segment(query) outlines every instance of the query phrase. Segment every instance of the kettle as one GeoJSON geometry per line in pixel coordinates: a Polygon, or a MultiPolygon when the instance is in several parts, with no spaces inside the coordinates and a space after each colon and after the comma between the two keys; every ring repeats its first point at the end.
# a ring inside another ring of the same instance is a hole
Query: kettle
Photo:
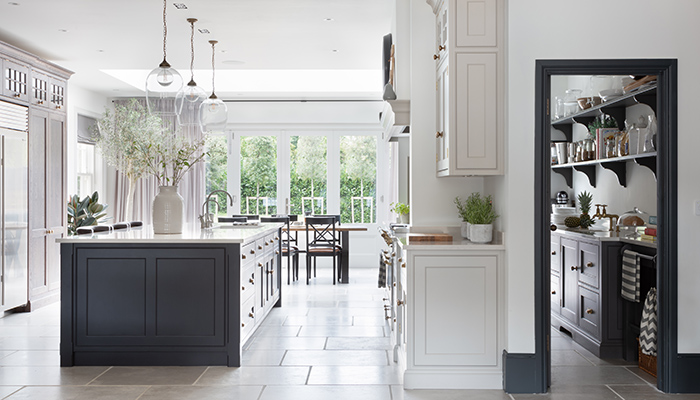
{"type": "Polygon", "coordinates": [[[559,191],[556,196],[556,200],[558,204],[568,204],[569,200],[568,195],[568,193],[564,191],[559,191]]]}

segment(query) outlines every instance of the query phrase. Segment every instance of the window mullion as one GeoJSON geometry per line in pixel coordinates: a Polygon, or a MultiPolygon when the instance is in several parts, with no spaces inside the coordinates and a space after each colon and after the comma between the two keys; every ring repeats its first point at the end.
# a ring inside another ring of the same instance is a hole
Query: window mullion
{"type": "Polygon", "coordinates": [[[327,190],[328,214],[340,214],[340,136],[338,132],[331,132],[328,136],[327,163],[328,167],[327,172],[327,190]]]}

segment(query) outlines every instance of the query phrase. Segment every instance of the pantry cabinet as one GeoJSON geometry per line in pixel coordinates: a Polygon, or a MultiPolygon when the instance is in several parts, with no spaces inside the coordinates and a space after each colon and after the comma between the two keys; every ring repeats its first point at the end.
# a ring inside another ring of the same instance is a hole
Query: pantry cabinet
{"type": "Polygon", "coordinates": [[[552,294],[551,311],[552,326],[569,332],[574,340],[597,356],[603,358],[623,358],[623,330],[622,299],[620,295],[621,255],[620,251],[622,243],[615,241],[601,241],[584,234],[553,232],[551,244],[551,285],[550,290],[552,294]]]}
{"type": "Polygon", "coordinates": [[[478,1],[456,0],[428,0],[436,15],[436,43],[433,58],[436,64],[436,169],[438,177],[478,175],[503,175],[504,66],[503,61],[504,0],[484,0],[478,1]]]}

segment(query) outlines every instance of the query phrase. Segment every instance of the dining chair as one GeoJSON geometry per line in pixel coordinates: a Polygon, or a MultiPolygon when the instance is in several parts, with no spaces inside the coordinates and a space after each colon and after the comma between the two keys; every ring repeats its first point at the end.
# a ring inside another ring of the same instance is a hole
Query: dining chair
{"type": "Polygon", "coordinates": [[[306,256],[307,284],[309,284],[311,271],[311,258],[313,258],[313,267],[315,271],[317,257],[332,257],[333,261],[333,284],[335,285],[338,278],[341,267],[341,256],[342,250],[337,236],[336,225],[337,225],[336,218],[332,216],[326,217],[312,217],[310,216],[305,218],[306,246],[306,256]]]}
{"type": "Polygon", "coordinates": [[[298,280],[299,255],[300,251],[296,245],[296,238],[297,232],[294,232],[293,237],[290,228],[290,216],[273,216],[271,217],[261,217],[260,222],[264,223],[268,222],[275,223],[283,223],[285,226],[282,231],[282,256],[287,258],[288,276],[288,286],[290,283],[290,276],[293,281],[298,280]],[[293,245],[291,238],[295,238],[293,245]]]}
{"type": "MultiPolygon", "coordinates": [[[[327,214],[323,215],[319,214],[313,215],[315,217],[331,217],[335,219],[337,227],[341,224],[340,218],[340,214],[327,214]]],[[[341,236],[340,232],[337,232],[336,237],[338,241],[338,243],[341,247],[343,245],[341,241],[341,236]]],[[[316,277],[316,265],[314,262],[313,269],[313,276],[316,277]]],[[[340,279],[340,276],[337,278],[340,279]]]]}

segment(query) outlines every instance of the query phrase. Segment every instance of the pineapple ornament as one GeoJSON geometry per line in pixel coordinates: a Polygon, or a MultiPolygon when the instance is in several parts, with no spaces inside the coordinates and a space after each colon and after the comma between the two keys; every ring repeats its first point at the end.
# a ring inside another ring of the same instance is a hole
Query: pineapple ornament
{"type": "Polygon", "coordinates": [[[593,224],[593,220],[591,218],[588,214],[591,208],[593,198],[591,193],[584,191],[579,193],[577,197],[579,205],[581,211],[580,220],[580,226],[583,228],[588,228],[593,224]]]}

